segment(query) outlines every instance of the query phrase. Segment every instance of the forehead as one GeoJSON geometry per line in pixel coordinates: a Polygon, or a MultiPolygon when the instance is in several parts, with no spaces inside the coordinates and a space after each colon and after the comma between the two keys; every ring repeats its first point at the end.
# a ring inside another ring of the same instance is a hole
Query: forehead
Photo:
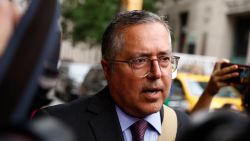
{"type": "Polygon", "coordinates": [[[158,54],[161,52],[171,52],[171,41],[170,34],[167,30],[165,26],[160,23],[154,22],[156,23],[147,23],[135,25],[130,26],[122,30],[123,42],[123,47],[121,53],[143,53],[154,54],[158,54]]]}

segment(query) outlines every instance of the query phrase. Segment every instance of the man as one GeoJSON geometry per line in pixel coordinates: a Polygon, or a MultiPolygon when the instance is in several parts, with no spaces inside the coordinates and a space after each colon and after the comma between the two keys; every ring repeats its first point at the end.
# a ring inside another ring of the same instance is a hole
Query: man
{"type": "Polygon", "coordinates": [[[113,20],[107,28],[103,36],[102,47],[102,57],[101,64],[108,83],[108,86],[94,96],[89,98],[82,98],[71,103],[47,108],[42,110],[37,114],[47,114],[58,117],[74,129],[79,141],[135,141],[136,135],[134,130],[138,130],[133,126],[142,123],[145,130],[142,137],[146,141],[156,141],[160,138],[163,140],[174,140],[179,136],[188,120],[187,116],[184,114],[166,107],[163,108],[163,103],[168,95],[171,84],[172,74],[176,69],[179,58],[172,55],[170,31],[168,25],[158,16],[150,12],[142,11],[126,11],[118,14],[113,20]]]}

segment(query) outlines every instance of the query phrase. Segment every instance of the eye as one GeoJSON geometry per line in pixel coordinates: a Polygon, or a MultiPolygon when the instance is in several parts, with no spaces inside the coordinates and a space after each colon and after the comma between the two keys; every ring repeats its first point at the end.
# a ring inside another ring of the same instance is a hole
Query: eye
{"type": "Polygon", "coordinates": [[[148,58],[144,57],[140,57],[138,58],[133,59],[132,58],[131,63],[134,68],[140,68],[144,66],[146,63],[147,65],[148,58]]]}
{"type": "Polygon", "coordinates": [[[170,58],[169,56],[160,56],[159,59],[160,62],[169,62],[170,58]]]}
{"type": "Polygon", "coordinates": [[[133,64],[141,64],[147,62],[148,59],[144,57],[139,57],[141,58],[136,58],[131,60],[133,64]]]}

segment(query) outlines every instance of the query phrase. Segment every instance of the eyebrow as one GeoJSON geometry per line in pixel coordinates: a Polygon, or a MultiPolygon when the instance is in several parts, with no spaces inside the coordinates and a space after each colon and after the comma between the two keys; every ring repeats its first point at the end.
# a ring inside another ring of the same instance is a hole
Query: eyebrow
{"type": "Polygon", "coordinates": [[[168,51],[162,51],[157,54],[158,55],[164,55],[171,56],[172,55],[172,51],[170,50],[166,50],[168,51]]]}
{"type": "MultiPolygon", "coordinates": [[[[162,55],[166,55],[171,56],[172,55],[172,51],[170,50],[165,50],[167,51],[162,51],[158,53],[157,52],[157,56],[162,55]]],[[[149,53],[139,53],[135,56],[133,57],[148,57],[153,56],[149,53]]]]}

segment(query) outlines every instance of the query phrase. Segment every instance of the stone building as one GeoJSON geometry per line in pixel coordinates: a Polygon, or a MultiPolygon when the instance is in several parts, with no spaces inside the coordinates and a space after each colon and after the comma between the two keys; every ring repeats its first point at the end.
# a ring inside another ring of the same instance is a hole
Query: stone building
{"type": "Polygon", "coordinates": [[[194,54],[213,56],[221,58],[228,58],[233,62],[242,63],[246,63],[250,64],[250,0],[162,0],[157,3],[157,7],[160,9],[159,14],[167,16],[167,18],[172,28],[173,40],[173,47],[175,52],[194,54]]]}

